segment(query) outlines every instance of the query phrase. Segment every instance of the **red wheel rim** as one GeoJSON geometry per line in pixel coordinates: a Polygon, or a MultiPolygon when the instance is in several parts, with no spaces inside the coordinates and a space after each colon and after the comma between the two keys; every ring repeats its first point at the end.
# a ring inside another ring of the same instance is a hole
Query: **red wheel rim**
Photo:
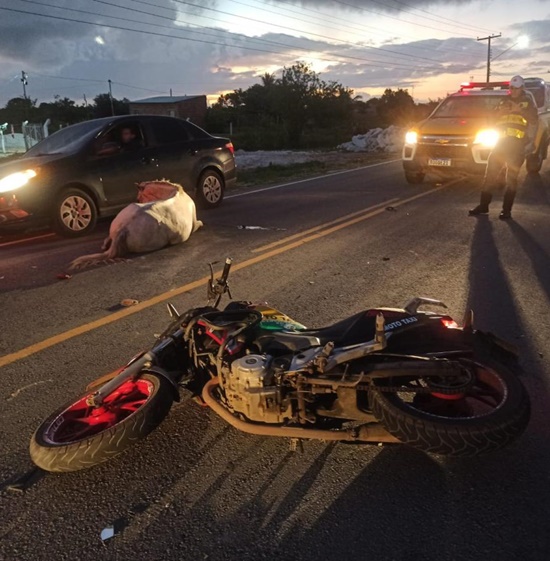
{"type": "Polygon", "coordinates": [[[92,407],[87,404],[87,400],[91,393],[83,397],[66,409],[52,421],[44,434],[44,439],[51,444],[63,445],[73,443],[96,435],[115,426],[135,413],[151,398],[153,391],[153,385],[150,381],[143,379],[126,381],[117,389],[106,397],[101,407],[92,407]]]}

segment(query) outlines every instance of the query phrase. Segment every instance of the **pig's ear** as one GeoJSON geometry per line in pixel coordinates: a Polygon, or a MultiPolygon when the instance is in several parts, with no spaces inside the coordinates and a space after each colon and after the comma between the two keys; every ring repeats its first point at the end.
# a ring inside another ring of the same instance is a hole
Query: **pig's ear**
{"type": "Polygon", "coordinates": [[[135,185],[137,186],[138,190],[138,191],[142,191],[144,189],[145,183],[140,183],[136,182],[135,185]]]}

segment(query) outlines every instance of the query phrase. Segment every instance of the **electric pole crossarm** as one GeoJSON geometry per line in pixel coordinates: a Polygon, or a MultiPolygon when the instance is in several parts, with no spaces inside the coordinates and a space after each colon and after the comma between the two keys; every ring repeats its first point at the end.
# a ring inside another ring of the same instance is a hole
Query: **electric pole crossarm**
{"type": "Polygon", "coordinates": [[[486,82],[488,83],[490,82],[491,68],[491,43],[493,39],[502,37],[502,33],[497,34],[493,34],[486,37],[478,38],[477,37],[477,41],[488,41],[487,58],[487,73],[486,82]]]}

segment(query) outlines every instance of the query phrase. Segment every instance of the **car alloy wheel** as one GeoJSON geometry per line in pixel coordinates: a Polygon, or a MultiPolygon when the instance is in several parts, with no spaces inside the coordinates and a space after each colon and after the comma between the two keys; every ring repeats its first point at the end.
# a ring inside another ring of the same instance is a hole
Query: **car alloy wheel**
{"type": "Polygon", "coordinates": [[[93,230],[96,224],[98,216],[98,210],[94,200],[89,194],[82,189],[76,188],[67,188],[60,193],[53,206],[51,218],[53,229],[59,234],[65,237],[77,237],[86,235],[93,230]]]}
{"type": "Polygon", "coordinates": [[[203,191],[205,199],[211,204],[216,204],[219,200],[221,196],[222,192],[222,186],[220,181],[217,177],[213,175],[208,175],[205,179],[203,183],[203,191]]]}
{"type": "Polygon", "coordinates": [[[212,208],[217,206],[222,202],[224,194],[224,186],[223,179],[217,171],[212,170],[208,170],[201,175],[198,183],[197,196],[197,201],[200,206],[204,208],[212,208]]]}
{"type": "Polygon", "coordinates": [[[68,229],[74,232],[78,232],[86,229],[90,224],[93,218],[92,210],[88,202],[83,198],[77,195],[71,195],[62,202],[59,210],[61,220],[66,227],[68,229]]]}

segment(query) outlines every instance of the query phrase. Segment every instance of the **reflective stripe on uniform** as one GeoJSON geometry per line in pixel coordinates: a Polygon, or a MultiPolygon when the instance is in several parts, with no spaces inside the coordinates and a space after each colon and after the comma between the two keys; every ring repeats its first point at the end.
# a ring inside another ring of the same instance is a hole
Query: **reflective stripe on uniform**
{"type": "Polygon", "coordinates": [[[528,122],[527,121],[523,116],[515,114],[509,114],[499,119],[498,124],[506,125],[507,124],[513,124],[523,126],[527,126],[528,122]]]}
{"type": "Polygon", "coordinates": [[[519,139],[524,139],[526,132],[518,129],[508,127],[508,128],[505,129],[505,136],[510,137],[518,138],[519,139]]]}

